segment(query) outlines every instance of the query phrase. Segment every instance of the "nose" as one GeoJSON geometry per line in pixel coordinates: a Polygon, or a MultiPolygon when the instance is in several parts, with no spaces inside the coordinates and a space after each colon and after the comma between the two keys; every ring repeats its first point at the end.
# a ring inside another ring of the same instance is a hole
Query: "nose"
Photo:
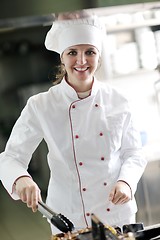
{"type": "Polygon", "coordinates": [[[78,63],[76,64],[83,65],[87,62],[87,60],[85,54],[82,52],[80,53],[78,53],[76,62],[78,63]]]}

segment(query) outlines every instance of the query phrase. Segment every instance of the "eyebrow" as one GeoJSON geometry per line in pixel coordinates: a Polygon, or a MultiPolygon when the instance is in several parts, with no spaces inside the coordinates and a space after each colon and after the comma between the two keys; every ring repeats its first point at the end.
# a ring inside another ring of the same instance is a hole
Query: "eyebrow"
{"type": "MultiPolygon", "coordinates": [[[[79,50],[77,48],[68,48],[68,51],[72,51],[79,50]]],[[[91,47],[89,48],[86,49],[88,50],[95,50],[97,48],[91,47]]]]}
{"type": "Polygon", "coordinates": [[[66,50],[70,51],[73,50],[71,51],[76,50],[78,49],[74,48],[69,48],[66,50]]]}

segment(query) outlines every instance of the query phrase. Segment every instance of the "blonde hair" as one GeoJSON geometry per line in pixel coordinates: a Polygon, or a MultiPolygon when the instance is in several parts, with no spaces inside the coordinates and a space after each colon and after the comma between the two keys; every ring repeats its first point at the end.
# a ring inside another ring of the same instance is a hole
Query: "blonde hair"
{"type": "Polygon", "coordinates": [[[60,83],[66,74],[66,71],[63,64],[62,63],[58,63],[60,64],[58,65],[53,66],[49,74],[49,79],[52,83],[54,86],[60,83]]]}

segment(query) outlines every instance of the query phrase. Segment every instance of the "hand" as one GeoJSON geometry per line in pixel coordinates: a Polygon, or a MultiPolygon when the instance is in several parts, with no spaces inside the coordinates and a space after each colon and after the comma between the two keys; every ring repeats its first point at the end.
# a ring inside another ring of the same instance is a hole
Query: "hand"
{"type": "Polygon", "coordinates": [[[118,181],[112,190],[109,195],[109,201],[110,201],[115,204],[123,204],[127,202],[132,199],[132,194],[130,186],[126,183],[122,181],[118,181]]]}
{"type": "Polygon", "coordinates": [[[40,201],[42,200],[39,187],[37,185],[30,177],[24,176],[25,177],[21,177],[16,181],[15,190],[18,195],[23,202],[26,203],[29,208],[32,208],[32,211],[35,212],[37,211],[37,207],[39,199],[40,201]]]}

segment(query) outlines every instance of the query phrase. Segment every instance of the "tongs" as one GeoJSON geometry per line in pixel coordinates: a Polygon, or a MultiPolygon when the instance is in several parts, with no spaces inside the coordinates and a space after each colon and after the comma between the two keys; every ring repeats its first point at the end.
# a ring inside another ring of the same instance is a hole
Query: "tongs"
{"type": "Polygon", "coordinates": [[[38,205],[38,210],[48,219],[49,219],[51,223],[61,231],[64,233],[70,232],[74,230],[74,226],[72,222],[66,217],[60,213],[58,214],[52,211],[45,203],[41,201],[41,203],[39,200],[38,205]]]}

